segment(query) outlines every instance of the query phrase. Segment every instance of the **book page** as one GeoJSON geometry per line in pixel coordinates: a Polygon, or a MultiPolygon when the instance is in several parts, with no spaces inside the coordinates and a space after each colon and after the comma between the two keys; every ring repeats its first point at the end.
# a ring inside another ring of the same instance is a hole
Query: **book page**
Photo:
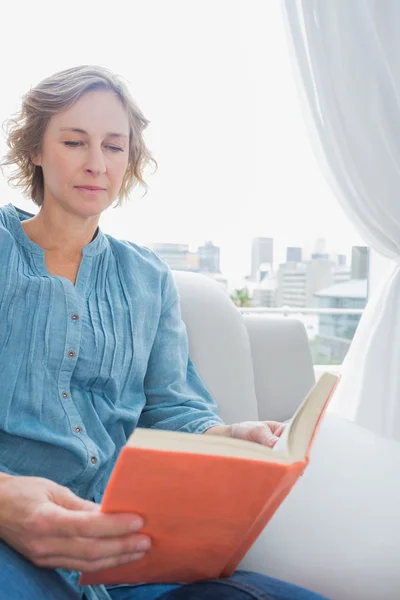
{"type": "Polygon", "coordinates": [[[304,460],[307,455],[317,428],[331,398],[339,380],[338,376],[331,373],[325,372],[319,379],[307,395],[286,427],[280,438],[273,449],[281,454],[292,457],[295,460],[304,460]]]}
{"type": "Polygon", "coordinates": [[[200,454],[232,457],[269,462],[274,462],[286,463],[290,462],[289,456],[282,456],[269,447],[261,444],[244,440],[229,437],[206,435],[191,433],[141,428],[136,428],[128,440],[126,445],[127,447],[146,448],[150,450],[162,450],[172,452],[176,452],[200,454]]]}
{"type": "Polygon", "coordinates": [[[261,444],[234,438],[173,431],[142,428],[136,428],[127,441],[126,446],[173,452],[189,453],[232,457],[269,462],[288,463],[304,459],[318,423],[337,381],[338,377],[329,373],[324,373],[308,394],[297,410],[294,416],[286,426],[274,448],[270,448],[261,444]]]}
{"type": "Polygon", "coordinates": [[[288,441],[289,439],[289,433],[291,426],[293,422],[293,418],[287,422],[283,431],[278,440],[273,448],[274,451],[280,454],[288,457],[290,453],[288,441]]]}

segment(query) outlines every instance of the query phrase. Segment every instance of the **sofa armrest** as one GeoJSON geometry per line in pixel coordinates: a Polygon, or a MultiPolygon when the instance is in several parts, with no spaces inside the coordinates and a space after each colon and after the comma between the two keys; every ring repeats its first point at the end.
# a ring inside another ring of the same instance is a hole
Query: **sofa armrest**
{"type": "Polygon", "coordinates": [[[274,315],[265,315],[244,314],[243,318],[249,335],[252,356],[256,395],[260,420],[269,420],[284,421],[290,418],[315,382],[315,378],[311,353],[305,328],[302,322],[293,318],[274,315]]]}
{"type": "Polygon", "coordinates": [[[400,537],[398,531],[400,496],[400,487],[397,475],[400,469],[400,446],[397,441],[382,437],[329,411],[322,422],[311,453],[309,465],[238,568],[258,572],[303,586],[333,600],[398,600],[400,596],[400,537]]]}

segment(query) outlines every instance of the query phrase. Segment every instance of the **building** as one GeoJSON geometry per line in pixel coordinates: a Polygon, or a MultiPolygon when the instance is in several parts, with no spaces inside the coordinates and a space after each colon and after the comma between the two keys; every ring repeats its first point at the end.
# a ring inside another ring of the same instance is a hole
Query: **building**
{"type": "Polygon", "coordinates": [[[204,244],[206,245],[198,247],[198,267],[200,272],[220,273],[220,248],[214,245],[210,240],[204,244]]]}
{"type": "Polygon", "coordinates": [[[343,254],[339,254],[335,253],[330,256],[331,259],[334,260],[337,265],[338,266],[342,267],[346,267],[347,265],[347,256],[343,254]]]}
{"type": "MultiPolygon", "coordinates": [[[[319,314],[318,334],[315,343],[314,360],[315,364],[341,364],[347,353],[361,317],[359,314],[319,314]]],[[[315,296],[318,301],[318,308],[325,308],[364,309],[367,302],[367,278],[362,279],[352,279],[346,282],[338,283],[316,292],[315,296]]]]}
{"type": "Polygon", "coordinates": [[[314,255],[316,258],[320,256],[328,255],[329,259],[329,254],[326,248],[326,240],[323,238],[318,238],[313,241],[311,241],[304,246],[302,254],[302,257],[304,261],[312,260],[314,255]]]}
{"type": "Polygon", "coordinates": [[[199,270],[199,256],[197,252],[189,252],[187,256],[187,270],[198,272],[199,270]]]}
{"type": "Polygon", "coordinates": [[[189,270],[198,271],[198,260],[196,254],[189,251],[187,244],[167,243],[156,243],[152,245],[152,249],[163,258],[170,268],[174,270],[189,270]]]}
{"type": "Polygon", "coordinates": [[[259,283],[255,284],[252,288],[251,303],[252,307],[267,307],[272,308],[276,306],[276,275],[272,274],[269,274],[262,279],[259,283]]]}
{"type": "Polygon", "coordinates": [[[311,260],[329,260],[329,254],[325,253],[312,253],[311,256],[311,260]]]}
{"type": "Polygon", "coordinates": [[[366,246],[353,246],[352,249],[351,270],[353,279],[367,279],[369,270],[369,248],[366,246]]]}
{"type": "Polygon", "coordinates": [[[302,260],[302,248],[298,247],[287,247],[286,252],[286,262],[301,262],[302,260]]]}
{"type": "Polygon", "coordinates": [[[271,263],[261,263],[256,276],[256,282],[252,282],[250,287],[251,299],[252,297],[251,304],[254,307],[276,307],[276,275],[273,271],[271,263]]]}
{"type": "Polygon", "coordinates": [[[251,279],[255,282],[259,268],[262,263],[268,263],[273,265],[273,238],[258,237],[253,239],[252,243],[251,260],[251,279]]]}
{"type": "Polygon", "coordinates": [[[334,271],[334,276],[333,283],[340,283],[349,281],[352,277],[351,270],[351,268],[347,266],[335,266],[334,271]]]}
{"type": "Polygon", "coordinates": [[[310,308],[318,306],[318,300],[314,293],[320,290],[330,286],[336,283],[347,281],[351,278],[350,270],[345,267],[338,267],[333,260],[322,259],[292,263],[282,263],[279,267],[277,274],[276,303],[277,307],[286,306],[300,308],[310,308]]]}
{"type": "Polygon", "coordinates": [[[264,279],[272,276],[273,274],[273,269],[271,264],[266,262],[260,264],[259,268],[256,275],[256,283],[261,283],[264,279]]]}

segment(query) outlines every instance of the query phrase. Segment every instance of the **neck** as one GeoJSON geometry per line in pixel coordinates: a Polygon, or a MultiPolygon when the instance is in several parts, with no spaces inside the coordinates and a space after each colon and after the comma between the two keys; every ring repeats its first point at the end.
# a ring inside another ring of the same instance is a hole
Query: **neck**
{"type": "Polygon", "coordinates": [[[97,229],[99,220],[99,216],[83,218],[65,211],[59,206],[48,203],[44,203],[36,216],[22,223],[25,232],[32,241],[42,247],[45,251],[69,255],[80,253],[83,247],[91,242],[97,229]]]}

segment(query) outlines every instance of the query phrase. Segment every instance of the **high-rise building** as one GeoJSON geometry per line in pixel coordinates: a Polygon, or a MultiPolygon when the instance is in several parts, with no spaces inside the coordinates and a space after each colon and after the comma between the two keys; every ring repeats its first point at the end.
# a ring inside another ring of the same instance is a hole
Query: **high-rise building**
{"type": "Polygon", "coordinates": [[[187,244],[167,243],[156,243],[152,245],[152,249],[163,258],[170,268],[174,270],[191,270],[189,265],[191,261],[190,253],[187,244]]]}
{"type": "Polygon", "coordinates": [[[252,243],[251,266],[251,278],[253,281],[256,280],[257,274],[262,263],[268,263],[273,266],[273,238],[258,237],[253,239],[252,243]]]}
{"type": "Polygon", "coordinates": [[[258,270],[256,277],[256,282],[260,283],[266,278],[270,278],[273,274],[272,265],[269,263],[261,263],[258,270]]]}
{"type": "Polygon", "coordinates": [[[343,267],[338,267],[334,261],[328,260],[321,259],[317,260],[312,260],[299,263],[284,263],[279,266],[277,277],[277,306],[288,306],[302,308],[312,308],[318,306],[318,301],[315,293],[320,290],[334,284],[349,280],[351,276],[350,270],[343,267]]]}
{"type": "Polygon", "coordinates": [[[220,248],[214,245],[211,241],[207,241],[204,246],[200,246],[198,249],[199,263],[199,268],[200,272],[220,273],[220,248]]]}
{"type": "Polygon", "coordinates": [[[352,279],[368,279],[369,263],[369,248],[366,246],[353,246],[352,248],[351,271],[352,275],[352,279]]]}
{"type": "Polygon", "coordinates": [[[187,256],[187,268],[188,270],[198,272],[199,270],[199,256],[197,252],[189,252],[187,256]]]}
{"type": "Polygon", "coordinates": [[[276,276],[272,273],[268,273],[261,279],[259,283],[253,284],[254,286],[252,289],[252,307],[276,307],[276,276]]]}
{"type": "MultiPolygon", "coordinates": [[[[319,317],[318,335],[316,339],[318,360],[324,364],[341,364],[346,356],[360,320],[361,314],[337,314],[321,313],[319,317]]],[[[367,302],[367,278],[355,278],[346,282],[338,283],[319,291],[315,294],[319,301],[319,308],[330,309],[328,308],[338,309],[342,308],[349,309],[364,309],[367,302]]]]}
{"type": "Polygon", "coordinates": [[[329,254],[325,253],[312,253],[311,256],[311,260],[329,260],[329,254]]]}
{"type": "Polygon", "coordinates": [[[286,261],[289,262],[301,262],[302,260],[302,248],[300,247],[287,247],[286,252],[286,261]]]}

